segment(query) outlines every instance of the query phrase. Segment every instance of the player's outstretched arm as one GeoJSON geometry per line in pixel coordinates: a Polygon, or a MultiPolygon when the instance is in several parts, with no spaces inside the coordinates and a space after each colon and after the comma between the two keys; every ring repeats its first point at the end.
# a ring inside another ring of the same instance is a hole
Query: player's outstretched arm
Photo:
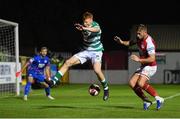
{"type": "Polygon", "coordinates": [[[28,61],[22,68],[20,71],[16,72],[16,77],[19,77],[21,74],[27,67],[30,63],[28,61]]]}
{"type": "Polygon", "coordinates": [[[86,30],[92,32],[99,32],[100,30],[100,28],[98,27],[83,27],[83,30],[86,30]]]}
{"type": "Polygon", "coordinates": [[[77,23],[73,26],[75,26],[77,30],[81,31],[85,30],[84,31],[96,32],[99,32],[100,31],[100,27],[86,27],[78,23],[77,23]]]}
{"type": "Polygon", "coordinates": [[[115,35],[114,39],[117,43],[127,46],[131,45],[130,44],[130,41],[123,41],[120,37],[116,36],[115,35]]]}

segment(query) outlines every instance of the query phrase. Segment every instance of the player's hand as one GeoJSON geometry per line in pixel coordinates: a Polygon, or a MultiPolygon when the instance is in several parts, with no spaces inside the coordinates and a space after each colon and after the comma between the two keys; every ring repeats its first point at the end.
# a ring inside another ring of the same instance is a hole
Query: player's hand
{"type": "Polygon", "coordinates": [[[131,58],[133,61],[140,62],[140,58],[139,57],[135,55],[131,55],[131,58]]]}
{"type": "Polygon", "coordinates": [[[117,36],[115,36],[114,39],[115,41],[121,44],[123,44],[123,42],[121,38],[117,36]]]}
{"type": "Polygon", "coordinates": [[[47,80],[49,81],[52,80],[50,76],[47,80]]]}
{"type": "Polygon", "coordinates": [[[73,25],[77,28],[75,29],[82,31],[84,27],[82,27],[84,26],[78,23],[77,23],[73,25]]]}
{"type": "Polygon", "coordinates": [[[21,71],[17,72],[16,73],[16,77],[19,77],[21,75],[21,71]]]}

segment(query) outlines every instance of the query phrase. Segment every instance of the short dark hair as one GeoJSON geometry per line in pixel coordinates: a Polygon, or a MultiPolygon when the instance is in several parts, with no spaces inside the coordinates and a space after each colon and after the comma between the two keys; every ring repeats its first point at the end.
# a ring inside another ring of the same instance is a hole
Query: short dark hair
{"type": "Polygon", "coordinates": [[[84,14],[83,12],[83,20],[87,19],[88,18],[93,18],[93,14],[89,12],[85,12],[84,14]]]}
{"type": "Polygon", "coordinates": [[[48,50],[48,48],[46,47],[41,47],[41,51],[44,50],[48,50]]]}
{"type": "Polygon", "coordinates": [[[140,23],[137,27],[137,31],[142,31],[142,30],[147,32],[147,25],[141,24],[140,23]]]}

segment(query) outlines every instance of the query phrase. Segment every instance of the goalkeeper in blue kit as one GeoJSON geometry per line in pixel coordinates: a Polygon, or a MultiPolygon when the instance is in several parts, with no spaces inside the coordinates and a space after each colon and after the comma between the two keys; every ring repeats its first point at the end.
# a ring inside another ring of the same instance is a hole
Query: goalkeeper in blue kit
{"type": "Polygon", "coordinates": [[[50,75],[50,59],[46,56],[47,54],[47,49],[46,47],[42,47],[40,52],[39,55],[36,55],[27,62],[23,67],[21,71],[16,73],[16,76],[20,75],[22,71],[23,72],[27,67],[27,70],[28,80],[26,85],[24,89],[24,98],[22,98],[26,101],[31,87],[31,83],[32,84],[34,80],[38,83],[39,83],[45,88],[45,92],[47,97],[52,100],[54,99],[50,94],[50,87],[48,83],[47,82],[51,80],[50,75]]]}

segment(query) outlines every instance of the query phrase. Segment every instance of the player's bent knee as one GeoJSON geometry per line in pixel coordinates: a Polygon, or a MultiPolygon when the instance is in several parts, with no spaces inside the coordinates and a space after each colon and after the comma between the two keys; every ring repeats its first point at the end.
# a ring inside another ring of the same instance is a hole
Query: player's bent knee
{"type": "Polygon", "coordinates": [[[135,86],[135,82],[132,80],[129,81],[129,86],[132,88],[136,87],[135,86]]]}
{"type": "Polygon", "coordinates": [[[144,85],[144,82],[139,81],[138,84],[142,89],[144,85]]]}
{"type": "Polygon", "coordinates": [[[49,88],[49,85],[47,84],[44,86],[47,88],[49,88]]]}
{"type": "Polygon", "coordinates": [[[132,84],[133,83],[129,82],[129,85],[132,89],[132,84]]]}
{"type": "Polygon", "coordinates": [[[28,77],[28,82],[33,83],[34,81],[32,77],[28,77]]]}

